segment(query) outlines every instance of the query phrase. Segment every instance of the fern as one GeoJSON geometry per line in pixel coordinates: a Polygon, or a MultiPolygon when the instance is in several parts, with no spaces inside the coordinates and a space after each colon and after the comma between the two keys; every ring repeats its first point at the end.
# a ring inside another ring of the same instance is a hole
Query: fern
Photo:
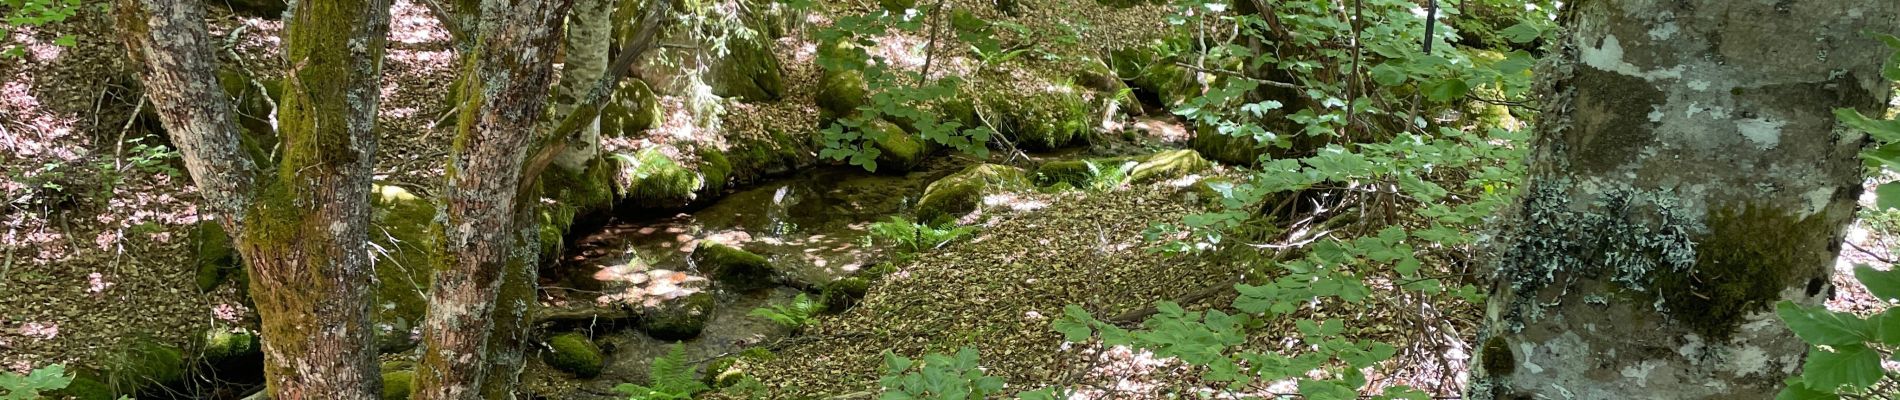
{"type": "Polygon", "coordinates": [[[1098,192],[1111,190],[1127,183],[1133,170],[1138,164],[1132,161],[1122,163],[1117,166],[1106,162],[1086,161],[1089,177],[1089,190],[1098,192]]]}
{"type": "Polygon", "coordinates": [[[616,386],[616,391],[630,395],[629,400],[688,400],[697,394],[711,389],[694,377],[694,369],[686,359],[686,354],[682,344],[676,344],[666,356],[655,359],[649,368],[649,377],[652,383],[651,387],[627,383],[616,386]]]}
{"type": "Polygon", "coordinates": [[[20,375],[15,373],[0,371],[0,400],[39,400],[41,391],[50,391],[64,388],[71,383],[72,378],[65,375],[64,367],[59,364],[52,364],[33,370],[27,375],[20,375]]]}
{"type": "Polygon", "coordinates": [[[900,216],[892,216],[888,221],[873,223],[870,228],[871,237],[882,239],[912,252],[935,248],[975,232],[975,228],[954,226],[941,228],[914,222],[900,216]]]}
{"type": "Polygon", "coordinates": [[[807,295],[801,293],[788,305],[772,305],[752,310],[749,315],[768,319],[795,332],[801,330],[812,323],[814,317],[821,308],[819,303],[810,299],[807,295]]]}

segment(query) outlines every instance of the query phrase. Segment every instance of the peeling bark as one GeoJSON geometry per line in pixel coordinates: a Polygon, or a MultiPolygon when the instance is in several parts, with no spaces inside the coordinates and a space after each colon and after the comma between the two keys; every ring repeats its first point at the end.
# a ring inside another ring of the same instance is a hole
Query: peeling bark
{"type": "Polygon", "coordinates": [[[204,24],[202,2],[160,0],[122,0],[117,3],[119,33],[139,67],[150,97],[196,182],[225,227],[237,236],[237,247],[249,270],[252,296],[261,319],[267,389],[274,399],[374,399],[381,390],[369,320],[373,280],[367,248],[368,196],[377,136],[375,119],[389,4],[386,0],[299,1],[285,31],[290,74],[279,114],[284,155],[274,176],[258,177],[242,149],[230,102],[218,88],[212,44],[204,24]]]}
{"type": "MultiPolygon", "coordinates": [[[[612,43],[614,0],[574,0],[573,9],[568,19],[565,56],[561,78],[554,94],[554,114],[557,119],[570,115],[579,104],[579,99],[606,70],[612,43]]],[[[599,153],[600,117],[595,115],[583,128],[575,143],[555,159],[554,164],[569,171],[580,172],[585,168],[586,163],[599,153]]]]}
{"type": "Polygon", "coordinates": [[[1862,32],[1900,32],[1900,2],[1838,0],[1788,3],[1718,0],[1606,0],[1579,2],[1563,10],[1568,36],[1541,70],[1545,107],[1533,145],[1528,192],[1503,222],[1492,267],[1496,275],[1468,395],[1473,399],[1658,398],[1769,399],[1796,370],[1807,347],[1773,315],[1772,305],[1784,299],[1811,305],[1826,299],[1828,278],[1846,226],[1853,218],[1862,179],[1857,154],[1867,139],[1837,124],[1832,109],[1842,107],[1878,114],[1892,92],[1878,71],[1887,49],[1862,32]]]}
{"type": "Polygon", "coordinates": [[[438,227],[444,252],[430,292],[430,307],[423,326],[423,345],[413,399],[473,399],[481,397],[483,380],[488,374],[487,351],[494,322],[490,319],[506,272],[531,268],[533,247],[517,243],[522,236],[517,225],[517,207],[533,207],[534,203],[517,201],[526,150],[544,113],[556,46],[560,41],[559,19],[567,13],[567,2],[556,0],[490,0],[482,3],[480,37],[465,69],[462,114],[448,166],[443,224],[438,227]]]}

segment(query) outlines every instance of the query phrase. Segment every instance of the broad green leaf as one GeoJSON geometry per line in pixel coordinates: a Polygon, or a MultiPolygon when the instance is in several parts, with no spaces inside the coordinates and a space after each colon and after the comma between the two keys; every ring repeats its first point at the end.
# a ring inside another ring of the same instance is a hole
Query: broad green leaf
{"type": "Polygon", "coordinates": [[[1520,44],[1529,43],[1538,39],[1543,34],[1537,27],[1529,22],[1521,22],[1498,32],[1506,39],[1514,43],[1520,44]]]}
{"type": "MultiPolygon", "coordinates": [[[[1900,208],[1900,182],[1889,182],[1880,185],[1876,189],[1876,205],[1878,209],[1883,210],[1900,208]]],[[[1884,296],[1883,297],[1891,298],[1894,296],[1884,296]]]]}
{"type": "Polygon", "coordinates": [[[1836,390],[1840,388],[1855,390],[1867,388],[1882,378],[1884,373],[1880,366],[1881,355],[1876,351],[1859,344],[1831,346],[1836,350],[1831,352],[1816,348],[1811,348],[1803,370],[1803,378],[1810,387],[1822,390],[1836,390]]]}
{"type": "Polygon", "coordinates": [[[1891,307],[1882,313],[1872,318],[1872,322],[1878,331],[1877,339],[1880,343],[1892,345],[1900,344],[1900,307],[1891,307]]]}
{"type": "Polygon", "coordinates": [[[1425,84],[1424,89],[1429,99],[1434,101],[1443,102],[1461,98],[1469,91],[1469,87],[1463,80],[1454,78],[1435,81],[1425,84]]]}
{"type": "Polygon", "coordinates": [[[1816,390],[1807,386],[1807,384],[1797,379],[1791,379],[1783,389],[1775,398],[1775,400],[1837,400],[1841,398],[1837,395],[1832,393],[1816,390]]]}
{"type": "Polygon", "coordinates": [[[1052,329],[1063,334],[1065,341],[1079,343],[1087,341],[1094,334],[1090,324],[1094,320],[1089,313],[1078,306],[1072,304],[1064,307],[1063,316],[1052,322],[1052,329]]]}
{"type": "Polygon", "coordinates": [[[1831,312],[1820,306],[1801,306],[1788,301],[1777,304],[1777,313],[1799,337],[1808,343],[1818,345],[1857,345],[1873,338],[1872,330],[1867,321],[1851,314],[1831,312]]]}
{"type": "MultiPolygon", "coordinates": [[[[1874,295],[1883,300],[1892,301],[1900,298],[1900,271],[1880,271],[1865,265],[1858,265],[1854,272],[1856,278],[1874,295]]],[[[1890,200],[1900,201],[1900,187],[1892,183],[1881,185],[1877,192],[1883,202],[1890,200]]]]}

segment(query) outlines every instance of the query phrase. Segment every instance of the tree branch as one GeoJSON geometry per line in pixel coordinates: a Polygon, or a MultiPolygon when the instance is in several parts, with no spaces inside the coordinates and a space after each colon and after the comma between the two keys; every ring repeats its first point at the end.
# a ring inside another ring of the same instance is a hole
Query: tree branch
{"type": "Polygon", "coordinates": [[[580,99],[572,113],[567,116],[538,144],[536,152],[526,161],[520,182],[521,194],[525,195],[555,158],[567,149],[586,125],[599,115],[601,107],[620,79],[625,77],[634,63],[656,44],[662,21],[670,11],[671,1],[653,1],[639,24],[639,29],[633,38],[623,45],[600,79],[584,98],[580,99]]]}

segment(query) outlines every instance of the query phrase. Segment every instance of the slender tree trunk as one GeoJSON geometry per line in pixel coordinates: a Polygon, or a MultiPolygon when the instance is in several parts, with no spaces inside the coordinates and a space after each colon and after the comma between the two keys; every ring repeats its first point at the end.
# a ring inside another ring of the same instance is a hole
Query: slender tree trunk
{"type": "Polygon", "coordinates": [[[1877,73],[1887,49],[1864,33],[1900,31],[1900,1],[1872,0],[1785,2],[1714,0],[1602,0],[1574,2],[1563,12],[1568,34],[1543,70],[1545,105],[1531,159],[1531,175],[1524,198],[1505,219],[1492,265],[1497,278],[1480,338],[1469,397],[1476,399],[1765,399],[1774,397],[1785,378],[1796,371],[1807,348],[1772,314],[1772,305],[1784,299],[1813,305],[1830,295],[1829,278],[1845,225],[1854,217],[1861,181],[1859,153],[1865,137],[1838,126],[1832,109],[1843,106],[1872,114],[1883,110],[1892,88],[1877,73]]]}
{"type": "Polygon", "coordinates": [[[215,61],[200,2],[167,0],[119,0],[117,22],[130,54],[138,61],[148,94],[203,194],[228,230],[236,233],[239,251],[249,269],[252,295],[261,318],[268,389],[274,399],[372,399],[381,389],[368,317],[373,285],[367,247],[368,195],[377,137],[376,120],[381,58],[386,37],[389,5],[386,0],[312,0],[299,2],[286,28],[287,58],[290,62],[285,99],[279,112],[285,153],[275,175],[259,179],[242,151],[229,100],[216,88],[215,61]]]}
{"type": "Polygon", "coordinates": [[[490,0],[483,3],[477,50],[468,55],[461,120],[448,166],[445,215],[441,230],[445,253],[431,289],[429,311],[423,327],[423,352],[418,368],[416,399],[479,399],[483,378],[487,376],[487,344],[494,322],[490,320],[505,271],[531,268],[531,245],[517,242],[516,207],[532,207],[534,203],[518,204],[525,152],[543,116],[552,73],[552,59],[561,36],[559,23],[568,3],[558,0],[490,0]]]}
{"type": "MultiPolygon", "coordinates": [[[[565,56],[561,78],[554,92],[554,113],[556,120],[569,115],[579,105],[579,101],[606,70],[613,43],[613,18],[616,0],[574,0],[574,7],[568,19],[565,56]]],[[[570,171],[579,172],[585,168],[587,162],[599,154],[599,138],[601,118],[597,116],[589,121],[576,142],[554,160],[555,165],[570,171]]]]}

